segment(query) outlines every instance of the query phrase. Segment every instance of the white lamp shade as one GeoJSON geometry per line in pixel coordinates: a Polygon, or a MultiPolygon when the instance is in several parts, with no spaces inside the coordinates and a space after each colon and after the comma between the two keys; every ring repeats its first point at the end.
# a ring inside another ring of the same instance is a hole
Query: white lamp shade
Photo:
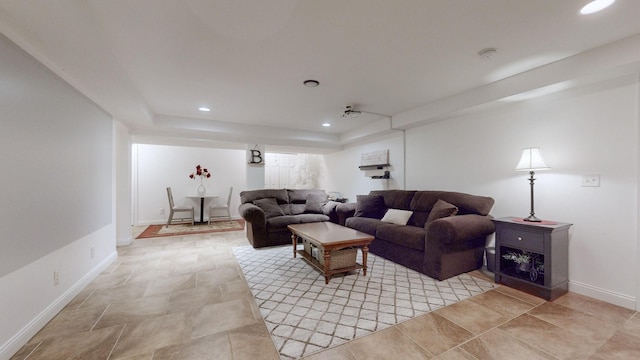
{"type": "Polygon", "coordinates": [[[527,148],[523,149],[521,158],[515,169],[517,171],[529,171],[546,170],[550,169],[541,156],[539,148],[527,148]]]}

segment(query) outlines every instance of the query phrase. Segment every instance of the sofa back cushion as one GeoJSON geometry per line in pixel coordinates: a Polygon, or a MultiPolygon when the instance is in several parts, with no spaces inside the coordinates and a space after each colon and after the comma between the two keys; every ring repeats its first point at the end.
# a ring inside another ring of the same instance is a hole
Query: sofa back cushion
{"type": "MultiPolygon", "coordinates": [[[[287,189],[289,204],[290,205],[286,206],[285,213],[292,215],[296,215],[304,213],[305,211],[308,196],[313,201],[320,201],[322,204],[326,203],[327,197],[327,193],[323,190],[309,189],[287,189]]],[[[312,208],[311,203],[309,208],[312,208]]]]}
{"type": "Polygon", "coordinates": [[[372,195],[356,195],[356,207],[354,217],[365,217],[370,218],[381,219],[384,215],[387,209],[385,205],[384,199],[382,195],[378,194],[374,194],[372,195]]]}
{"type": "Polygon", "coordinates": [[[375,191],[370,191],[369,195],[382,195],[384,199],[384,203],[386,208],[390,208],[404,210],[413,210],[410,208],[412,200],[416,191],[406,190],[373,190],[375,191]]]}
{"type": "Polygon", "coordinates": [[[255,203],[256,200],[272,198],[275,199],[282,212],[286,215],[289,208],[289,203],[288,194],[286,189],[260,189],[258,190],[252,190],[244,191],[240,192],[241,203],[255,203]]]}
{"type": "Polygon", "coordinates": [[[308,214],[310,213],[315,214],[323,214],[323,208],[328,201],[328,195],[324,193],[318,194],[311,193],[307,195],[303,213],[308,214]]]}
{"type": "Polygon", "coordinates": [[[464,193],[443,191],[417,191],[413,199],[411,206],[411,210],[418,211],[430,211],[433,206],[440,199],[441,199],[458,207],[460,215],[469,214],[488,215],[494,203],[494,199],[490,197],[478,196],[464,193]]]}
{"type": "Polygon", "coordinates": [[[255,205],[262,209],[265,215],[265,219],[268,219],[276,217],[285,215],[281,206],[279,206],[275,198],[265,198],[259,199],[253,201],[254,205],[255,205]]]}
{"type": "Polygon", "coordinates": [[[286,189],[260,189],[258,190],[249,190],[240,192],[241,203],[254,203],[252,202],[258,199],[269,198],[276,198],[278,205],[287,204],[289,201],[288,194],[286,189]]]}
{"type": "Polygon", "coordinates": [[[425,228],[432,222],[438,219],[442,218],[456,215],[458,212],[458,208],[454,205],[447,202],[439,198],[431,210],[425,224],[425,228]]]}
{"type": "Polygon", "coordinates": [[[485,216],[489,214],[494,204],[495,200],[490,197],[480,196],[456,192],[446,192],[441,195],[440,199],[441,199],[454,205],[459,208],[458,214],[476,214],[485,216]]]}

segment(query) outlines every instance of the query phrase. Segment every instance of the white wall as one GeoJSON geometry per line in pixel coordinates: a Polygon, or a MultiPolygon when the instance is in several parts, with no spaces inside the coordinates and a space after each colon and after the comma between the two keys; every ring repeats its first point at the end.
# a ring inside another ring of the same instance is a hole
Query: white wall
{"type": "Polygon", "coordinates": [[[402,158],[396,154],[402,153],[402,137],[394,137],[351,146],[342,151],[325,155],[329,173],[326,190],[341,192],[354,202],[356,194],[366,194],[371,190],[385,188],[384,180],[366,179],[358,169],[361,153],[389,148],[392,167],[392,188],[405,189],[458,191],[493,197],[496,201],[491,214],[496,217],[529,215],[529,173],[512,171],[519,159],[522,147],[541,147],[542,155],[552,169],[536,173],[535,198],[536,215],[540,218],[571,223],[569,256],[570,290],[635,310],[638,301],[639,261],[638,207],[639,97],[637,75],[630,75],[540,98],[474,113],[406,130],[406,186],[402,186],[402,158]],[[581,187],[581,178],[587,174],[601,174],[601,187],[581,187]]]}
{"type": "Polygon", "coordinates": [[[407,131],[407,188],[453,190],[491,196],[497,200],[491,214],[497,217],[529,215],[529,187],[526,173],[512,171],[519,159],[522,148],[537,146],[552,170],[536,173],[535,198],[536,215],[541,218],[574,224],[570,232],[570,290],[630,308],[635,308],[637,279],[636,268],[638,210],[638,84],[634,76],[615,79],[593,86],[501,108],[435,123],[407,131]],[[581,187],[581,174],[601,174],[601,187],[581,187]]]}
{"type": "Polygon", "coordinates": [[[0,253],[0,359],[8,359],[84,287],[91,281],[115,258],[114,191],[114,124],[110,116],[2,35],[0,35],[2,58],[0,62],[0,169],[0,227],[2,234],[0,253]],[[60,283],[54,284],[54,275],[57,271],[60,283]]]}
{"type": "MultiPolygon", "coordinates": [[[[226,202],[230,186],[234,187],[231,205],[231,214],[233,218],[238,218],[239,195],[240,191],[246,190],[246,173],[247,163],[245,150],[159,145],[135,144],[133,153],[134,205],[134,217],[136,225],[159,224],[166,223],[169,214],[166,187],[171,187],[176,205],[193,205],[196,209],[196,217],[199,218],[200,208],[199,199],[195,200],[184,198],[188,195],[195,195],[197,186],[201,183],[199,179],[192,180],[187,176],[193,172],[198,164],[212,172],[212,177],[203,181],[208,193],[219,195],[218,201],[222,203],[226,202]],[[164,209],[166,214],[160,214],[160,209],[164,209]]],[[[208,206],[205,202],[205,220],[208,214],[208,206]]]]}
{"type": "Polygon", "coordinates": [[[404,189],[404,141],[402,132],[398,131],[398,133],[377,139],[367,143],[352,144],[342,151],[324,155],[328,171],[323,188],[329,192],[339,192],[350,201],[355,201],[357,195],[368,194],[370,190],[393,189],[404,189]],[[389,149],[390,179],[373,179],[365,176],[364,171],[359,169],[362,154],[375,151],[389,149]]]}

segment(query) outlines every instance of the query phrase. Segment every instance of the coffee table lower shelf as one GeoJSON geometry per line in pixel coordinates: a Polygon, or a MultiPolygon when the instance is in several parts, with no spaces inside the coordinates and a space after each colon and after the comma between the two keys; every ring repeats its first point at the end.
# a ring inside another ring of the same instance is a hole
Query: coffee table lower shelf
{"type": "MultiPolygon", "coordinates": [[[[315,269],[325,276],[325,278],[330,277],[334,274],[344,273],[357,270],[362,268],[362,265],[357,263],[353,266],[346,267],[334,269],[326,271],[323,263],[320,262],[303,250],[297,250],[297,254],[299,255],[306,261],[315,269]]],[[[325,282],[328,283],[328,280],[325,282]]]]}

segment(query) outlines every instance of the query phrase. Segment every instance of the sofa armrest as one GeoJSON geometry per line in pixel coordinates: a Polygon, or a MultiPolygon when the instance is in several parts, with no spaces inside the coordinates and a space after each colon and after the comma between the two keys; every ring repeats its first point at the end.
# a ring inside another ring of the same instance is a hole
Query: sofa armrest
{"type": "Polygon", "coordinates": [[[427,232],[426,237],[428,243],[440,246],[444,244],[455,244],[487,236],[495,232],[495,227],[491,216],[485,216],[474,214],[466,214],[441,218],[434,221],[427,227],[427,232]]]}
{"type": "Polygon", "coordinates": [[[352,217],[355,215],[356,205],[356,203],[341,203],[336,206],[336,212],[338,216],[338,224],[344,226],[347,218],[352,217]]]}
{"type": "Polygon", "coordinates": [[[267,237],[266,224],[266,219],[264,211],[257,206],[251,203],[242,203],[238,209],[240,215],[245,221],[246,234],[247,238],[254,248],[264,247],[269,245],[267,237]]]}
{"type": "Polygon", "coordinates": [[[336,209],[337,207],[340,203],[333,201],[329,201],[324,205],[322,207],[322,213],[327,216],[329,217],[330,221],[337,224],[338,222],[338,217],[336,209]]]}
{"type": "Polygon", "coordinates": [[[251,203],[243,203],[238,207],[239,214],[245,221],[253,223],[255,227],[256,225],[264,227],[266,224],[266,219],[264,211],[259,207],[251,203]]]}

